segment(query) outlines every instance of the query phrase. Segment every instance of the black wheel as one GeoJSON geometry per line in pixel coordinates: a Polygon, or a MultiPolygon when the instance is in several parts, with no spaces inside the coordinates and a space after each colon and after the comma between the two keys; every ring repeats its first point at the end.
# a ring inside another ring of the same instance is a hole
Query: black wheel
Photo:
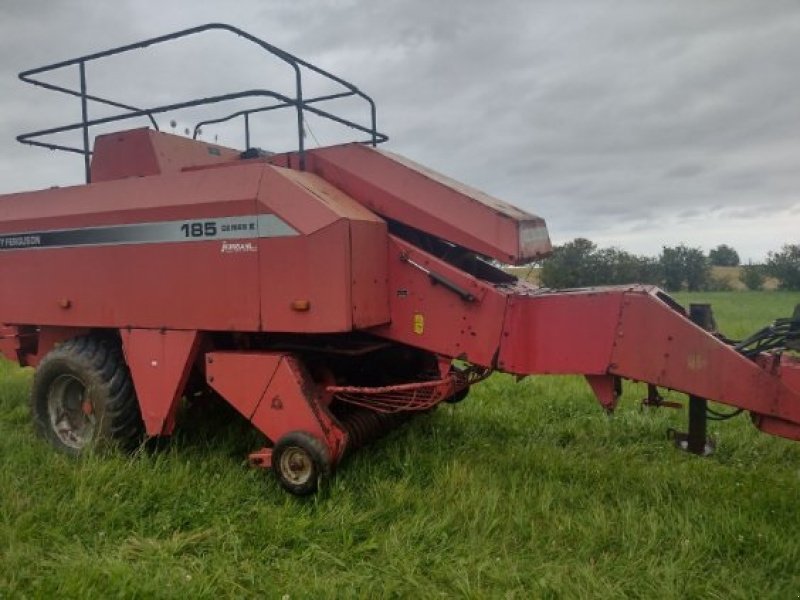
{"type": "Polygon", "coordinates": [[[311,435],[304,432],[291,432],[280,438],[273,448],[272,459],[272,468],[282,487],[290,493],[301,496],[312,494],[318,490],[321,484],[329,478],[331,473],[331,467],[327,450],[323,443],[311,435]]]}
{"type": "Polygon", "coordinates": [[[71,455],[78,455],[91,448],[113,441],[126,448],[134,447],[141,439],[143,427],[140,411],[131,378],[118,341],[112,338],[89,335],[71,339],[55,348],[44,357],[35,371],[30,399],[32,417],[38,432],[59,450],[71,455]]]}
{"type": "Polygon", "coordinates": [[[444,402],[452,404],[458,403],[464,400],[468,396],[469,392],[469,387],[466,387],[461,390],[444,399],[444,402]]]}

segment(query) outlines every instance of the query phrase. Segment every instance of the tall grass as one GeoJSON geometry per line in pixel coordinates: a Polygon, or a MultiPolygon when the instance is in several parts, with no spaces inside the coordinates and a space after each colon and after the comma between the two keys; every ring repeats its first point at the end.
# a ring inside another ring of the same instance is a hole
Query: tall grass
{"type": "MultiPolygon", "coordinates": [[[[800,594],[800,445],[758,433],[744,417],[711,426],[720,448],[712,458],[701,459],[675,451],[664,438],[667,427],[684,427],[683,411],[641,411],[642,386],[628,386],[620,409],[612,418],[602,414],[583,380],[573,377],[532,377],[520,382],[500,374],[477,386],[464,403],[423,415],[347,461],[327,490],[305,501],[285,495],[268,474],[245,466],[244,455],[259,442],[248,426],[225,411],[212,420],[190,413],[168,449],[133,456],[105,455],[76,460],[58,455],[33,435],[25,405],[30,372],[1,364],[0,377],[0,597],[423,597],[623,597],[793,598],[800,594]]],[[[721,327],[733,336],[744,335],[773,318],[789,314],[800,294],[737,293],[710,295],[721,327]]],[[[681,301],[705,299],[683,294],[681,301]]]]}

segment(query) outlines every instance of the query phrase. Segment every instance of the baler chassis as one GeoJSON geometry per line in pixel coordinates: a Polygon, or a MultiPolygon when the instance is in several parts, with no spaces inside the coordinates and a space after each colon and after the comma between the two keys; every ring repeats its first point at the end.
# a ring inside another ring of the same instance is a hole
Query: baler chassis
{"type": "Polygon", "coordinates": [[[658,389],[675,390],[689,395],[689,430],[673,436],[678,446],[696,454],[709,454],[706,421],[748,412],[759,430],[800,441],[800,310],[740,343],[716,333],[709,307],[695,306],[689,313],[659,288],[636,286],[567,290],[540,289],[520,281],[492,263],[523,264],[546,257],[552,249],[544,220],[375,147],[388,138],[377,130],[374,101],[352,84],[234,27],[209,24],[22,72],[21,80],[80,100],[82,121],[18,136],[23,143],[82,155],[87,185],[1,196],[0,264],[5,288],[0,297],[0,352],[23,365],[36,367],[30,405],[38,431],[59,449],[75,455],[109,440],[127,445],[174,432],[181,399],[212,391],[223,398],[265,436],[265,446],[251,455],[252,464],[273,469],[283,487],[294,494],[312,494],[347,454],[439,403],[463,401],[470,387],[497,370],[515,375],[582,374],[606,412],[616,409],[624,379],[648,383],[647,406],[670,406],[658,389]],[[86,65],[97,60],[210,31],[234,33],[287,64],[296,76],[291,94],[257,88],[143,108],[87,92],[86,65]],[[286,107],[297,119],[297,147],[285,153],[266,153],[251,147],[251,117],[286,107]],[[274,103],[200,120],[191,139],[159,132],[157,115],[252,97],[269,97],[274,103]],[[364,142],[310,149],[305,146],[304,115],[309,112],[368,135],[364,142]],[[239,118],[244,122],[244,152],[196,140],[199,128],[239,118]],[[370,110],[366,126],[319,107],[346,97],[361,98],[370,110]],[[153,127],[100,135],[90,146],[90,129],[129,119],[146,119],[153,127]],[[310,70],[339,89],[309,98],[303,95],[302,74],[310,70]],[[65,68],[77,69],[78,89],[43,80],[42,75],[65,68]],[[50,135],[79,132],[80,145],[53,142],[50,135]],[[89,119],[90,104],[122,111],[110,116],[89,119]],[[725,414],[708,406],[709,399],[737,409],[725,414]]]}

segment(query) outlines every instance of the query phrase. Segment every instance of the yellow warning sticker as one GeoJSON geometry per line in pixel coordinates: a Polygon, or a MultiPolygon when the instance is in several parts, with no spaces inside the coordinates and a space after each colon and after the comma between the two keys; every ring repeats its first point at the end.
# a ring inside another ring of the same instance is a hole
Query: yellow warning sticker
{"type": "Polygon", "coordinates": [[[413,319],[413,330],[415,334],[420,335],[424,334],[424,315],[420,313],[415,313],[413,319]]]}

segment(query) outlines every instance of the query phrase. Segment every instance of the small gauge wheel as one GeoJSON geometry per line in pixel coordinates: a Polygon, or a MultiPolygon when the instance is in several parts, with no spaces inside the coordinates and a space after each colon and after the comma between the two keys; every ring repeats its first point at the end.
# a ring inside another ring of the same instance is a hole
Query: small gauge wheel
{"type": "Polygon", "coordinates": [[[314,494],[330,476],[331,466],[327,450],[324,444],[313,436],[305,432],[298,431],[289,433],[280,438],[273,448],[272,459],[272,468],[281,486],[287,491],[298,496],[314,494]]]}

